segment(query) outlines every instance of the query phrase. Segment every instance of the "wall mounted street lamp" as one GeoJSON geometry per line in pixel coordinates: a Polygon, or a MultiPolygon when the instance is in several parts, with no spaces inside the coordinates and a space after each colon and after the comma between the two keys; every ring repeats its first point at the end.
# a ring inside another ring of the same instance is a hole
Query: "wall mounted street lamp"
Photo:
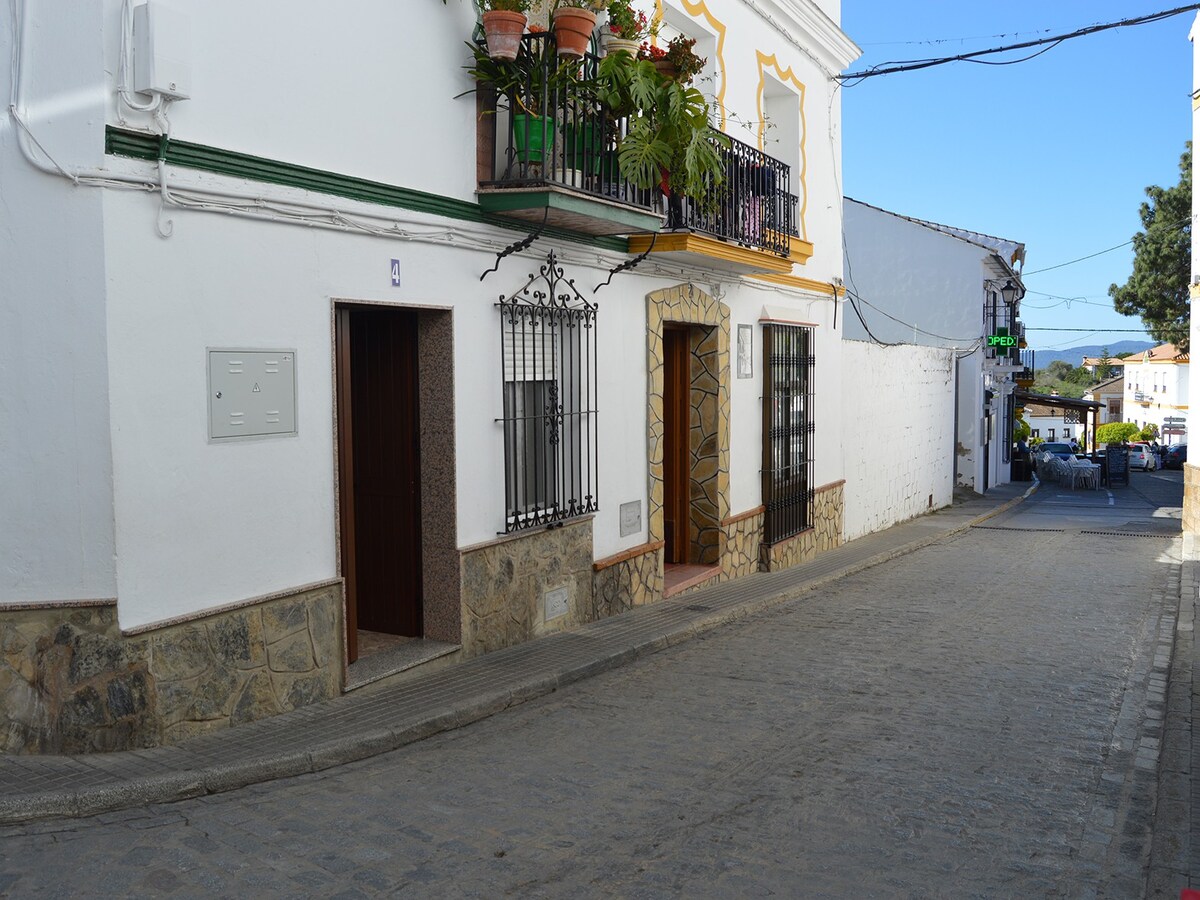
{"type": "Polygon", "coordinates": [[[1006,305],[1011,307],[1017,295],[1017,286],[1013,283],[1011,279],[1008,279],[1005,284],[1000,290],[1003,300],[1006,305]]]}

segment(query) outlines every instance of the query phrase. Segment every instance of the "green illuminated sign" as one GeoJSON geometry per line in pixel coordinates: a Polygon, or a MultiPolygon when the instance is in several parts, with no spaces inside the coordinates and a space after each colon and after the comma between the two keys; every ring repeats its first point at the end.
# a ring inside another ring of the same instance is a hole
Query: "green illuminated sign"
{"type": "Polygon", "coordinates": [[[1016,335],[1009,335],[1007,327],[997,327],[995,334],[987,336],[987,347],[996,348],[997,357],[1015,357],[1017,353],[1018,339],[1016,335]]]}

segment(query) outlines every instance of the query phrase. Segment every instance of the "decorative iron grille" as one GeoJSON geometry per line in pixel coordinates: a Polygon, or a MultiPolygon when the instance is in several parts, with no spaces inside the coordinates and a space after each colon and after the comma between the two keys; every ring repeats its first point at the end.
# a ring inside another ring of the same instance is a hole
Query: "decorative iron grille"
{"type": "Polygon", "coordinates": [[[763,462],[762,475],[762,492],[765,509],[764,539],[767,544],[774,544],[812,527],[814,422],[813,417],[813,373],[815,364],[812,328],[789,325],[771,324],[764,326],[763,462]]]}
{"type": "Polygon", "coordinates": [[[718,151],[724,162],[725,178],[702,203],[676,194],[668,198],[668,228],[694,230],[746,245],[761,248],[787,258],[790,254],[790,236],[798,236],[797,196],[791,193],[790,169],[788,165],[737,139],[726,136],[718,151]]]}
{"type": "Polygon", "coordinates": [[[550,525],[597,510],[597,392],[596,306],[587,302],[564,275],[552,251],[546,262],[517,293],[499,300],[503,378],[503,417],[506,503],[505,532],[550,525]]]}

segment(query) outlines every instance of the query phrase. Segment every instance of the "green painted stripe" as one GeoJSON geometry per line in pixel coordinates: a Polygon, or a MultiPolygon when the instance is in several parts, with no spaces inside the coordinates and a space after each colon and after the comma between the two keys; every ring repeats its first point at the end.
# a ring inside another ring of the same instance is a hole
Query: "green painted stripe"
{"type": "MultiPolygon", "coordinates": [[[[485,224],[528,233],[530,225],[487,213],[478,204],[434,194],[184,141],[170,140],[167,146],[166,161],[174,165],[289,187],[293,187],[359,201],[485,224]]],[[[159,136],[106,126],[105,153],[149,161],[158,160],[159,136]]],[[[548,226],[544,233],[546,237],[567,240],[621,253],[628,253],[627,241],[623,238],[593,236],[548,226]]]]}

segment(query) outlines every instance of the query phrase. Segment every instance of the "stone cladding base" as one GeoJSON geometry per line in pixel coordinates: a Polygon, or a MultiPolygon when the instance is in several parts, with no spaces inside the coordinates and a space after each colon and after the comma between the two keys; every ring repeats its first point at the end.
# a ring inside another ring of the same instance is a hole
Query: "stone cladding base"
{"type": "Polygon", "coordinates": [[[146,748],[247,722],[337,696],[341,688],[343,665],[342,593],[339,586],[325,586],[133,635],[121,634],[114,604],[0,609],[0,753],[81,753],[146,748]]]}

